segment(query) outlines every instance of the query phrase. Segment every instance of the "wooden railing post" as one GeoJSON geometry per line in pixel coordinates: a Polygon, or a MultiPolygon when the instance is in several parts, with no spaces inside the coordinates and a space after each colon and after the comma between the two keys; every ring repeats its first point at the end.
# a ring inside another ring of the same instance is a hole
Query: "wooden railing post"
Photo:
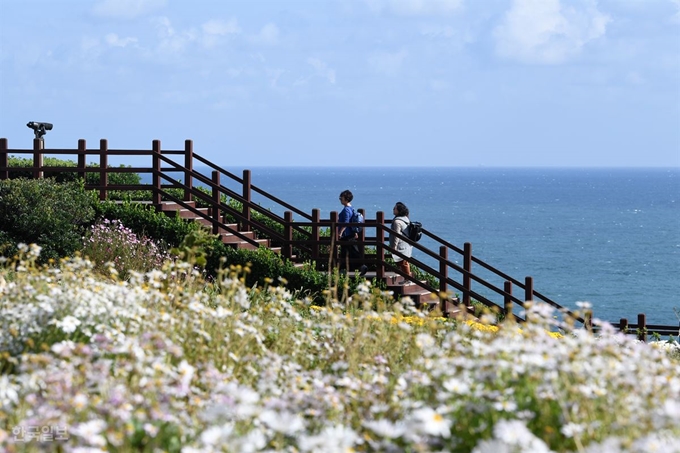
{"type": "Polygon", "coordinates": [[[44,141],[34,137],[33,144],[34,157],[33,162],[33,179],[43,179],[43,155],[42,151],[44,146],[44,141]]]}
{"type": "Polygon", "coordinates": [[[108,145],[106,139],[101,139],[100,142],[100,200],[106,200],[107,196],[108,178],[108,145]]]}
{"type": "Polygon", "coordinates": [[[447,292],[448,288],[447,280],[448,276],[448,267],[447,263],[448,257],[448,248],[445,246],[440,246],[439,251],[439,258],[440,256],[439,265],[439,270],[440,274],[439,281],[439,290],[443,298],[447,292]]]}
{"type": "Polygon", "coordinates": [[[386,239],[386,233],[383,227],[385,219],[384,212],[378,211],[376,214],[376,256],[377,260],[376,275],[376,279],[380,280],[384,279],[385,273],[385,269],[384,265],[385,259],[385,250],[384,246],[386,239]]]}
{"type": "Polygon", "coordinates": [[[638,314],[638,340],[642,341],[643,342],[647,342],[646,314],[638,314]]]}
{"type": "Polygon", "coordinates": [[[330,235],[332,247],[331,246],[329,251],[330,255],[331,266],[337,266],[338,256],[338,237],[337,233],[338,211],[330,211],[330,235]]]}
{"type": "Polygon", "coordinates": [[[282,250],[282,255],[286,258],[290,259],[292,256],[292,252],[293,230],[292,226],[293,220],[293,216],[291,211],[284,211],[284,222],[285,220],[284,229],[284,239],[285,241],[282,250]]]}
{"type": "Polygon", "coordinates": [[[243,170],[243,197],[244,201],[243,206],[243,216],[245,220],[241,226],[241,231],[250,231],[251,209],[250,210],[251,196],[251,174],[250,170],[243,170]]]}
{"type": "Polygon", "coordinates": [[[627,319],[625,318],[621,318],[620,321],[620,326],[619,328],[622,333],[626,333],[627,332],[629,328],[629,324],[627,319]]]}
{"type": "MultiPolygon", "coordinates": [[[[0,138],[0,167],[8,168],[9,164],[8,157],[9,157],[8,146],[8,138],[0,138]]],[[[0,173],[0,180],[5,180],[9,178],[9,170],[2,170],[0,173]]]]}
{"type": "Polygon", "coordinates": [[[191,172],[193,169],[193,144],[192,140],[185,140],[185,183],[186,187],[184,191],[184,201],[193,201],[193,196],[191,190],[193,187],[193,177],[191,176],[191,172]]]}
{"type": "Polygon", "coordinates": [[[79,178],[84,179],[82,180],[87,180],[86,171],[85,173],[86,165],[86,139],[78,139],[78,155],[77,162],[78,174],[79,178]]]}
{"type": "Polygon", "coordinates": [[[584,325],[585,329],[589,332],[592,332],[593,330],[592,322],[593,318],[593,314],[591,310],[587,310],[584,314],[584,325]]]}
{"type": "Polygon", "coordinates": [[[529,276],[525,277],[525,301],[529,301],[533,300],[534,294],[533,278],[529,276]]]}
{"type": "Polygon", "coordinates": [[[212,234],[220,234],[221,214],[220,204],[221,196],[219,188],[220,184],[220,173],[217,171],[212,171],[211,176],[213,185],[212,190],[211,198],[212,204],[211,212],[212,222],[212,234]]]}
{"type": "Polygon", "coordinates": [[[320,221],[320,211],[317,207],[312,210],[312,223],[313,221],[312,229],[311,238],[313,242],[312,247],[312,258],[316,264],[318,270],[320,263],[317,262],[320,256],[320,226],[318,225],[320,221]]]}
{"type": "Polygon", "coordinates": [[[504,281],[504,293],[505,291],[504,300],[504,311],[506,319],[512,317],[513,306],[512,297],[512,281],[504,281]]]}
{"type": "Polygon", "coordinates": [[[439,289],[440,309],[444,317],[449,317],[451,312],[450,308],[451,306],[449,301],[450,299],[448,295],[448,285],[447,281],[448,275],[448,247],[444,246],[440,246],[439,251],[439,274],[440,272],[439,281],[439,289]]]}
{"type": "Polygon", "coordinates": [[[464,289],[463,294],[463,302],[466,307],[469,307],[471,304],[471,283],[472,281],[470,276],[471,272],[472,264],[472,247],[471,243],[464,243],[464,248],[463,267],[466,272],[464,273],[463,278],[463,285],[464,289]]]}
{"type": "Polygon", "coordinates": [[[161,204],[161,158],[160,160],[161,152],[161,144],[160,140],[153,140],[152,145],[152,167],[153,165],[152,174],[152,181],[153,191],[152,202],[158,209],[161,204]]]}

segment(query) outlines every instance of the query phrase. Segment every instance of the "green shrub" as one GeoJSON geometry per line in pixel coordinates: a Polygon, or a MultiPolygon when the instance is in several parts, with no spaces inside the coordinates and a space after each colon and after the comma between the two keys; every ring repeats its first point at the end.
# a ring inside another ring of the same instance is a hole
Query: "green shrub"
{"type": "Polygon", "coordinates": [[[94,218],[93,199],[91,194],[85,192],[82,183],[72,182],[59,184],[53,179],[28,180],[29,179],[0,180],[0,218],[4,220],[0,228],[4,232],[3,236],[14,244],[22,243],[39,245],[42,249],[40,257],[41,262],[71,255],[80,248],[82,235],[87,227],[94,218]]]}
{"type": "Polygon", "coordinates": [[[167,247],[174,247],[179,245],[186,235],[202,227],[196,222],[190,222],[174,217],[170,217],[155,210],[153,206],[141,203],[127,202],[118,203],[107,201],[95,205],[97,219],[120,220],[123,224],[138,236],[145,236],[157,242],[163,241],[167,247]]]}
{"type": "MultiPolygon", "coordinates": [[[[139,174],[126,172],[122,173],[109,173],[109,184],[120,185],[137,185],[141,183],[141,178],[139,174]]],[[[54,171],[44,170],[44,178],[53,178],[58,182],[74,182],[80,179],[77,172],[54,171]]],[[[71,160],[66,160],[50,157],[44,157],[43,161],[43,165],[49,167],[73,167],[76,169],[77,163],[71,160]]],[[[33,167],[33,158],[22,158],[14,156],[9,156],[9,167],[33,167]]],[[[30,179],[34,176],[31,170],[10,170],[9,175],[12,179],[21,177],[30,179]]],[[[85,183],[89,185],[97,185],[100,181],[100,174],[96,172],[92,173],[88,172],[85,176],[85,183]]],[[[91,163],[86,165],[89,168],[99,168],[99,164],[91,163]]],[[[125,167],[125,165],[120,165],[120,167],[125,167]]]]}
{"type": "MultiPolygon", "coordinates": [[[[235,267],[248,268],[249,272],[244,275],[246,286],[252,287],[277,286],[284,286],[292,291],[306,292],[316,304],[324,304],[327,299],[327,292],[329,288],[329,275],[325,272],[317,271],[312,263],[299,267],[267,248],[261,247],[255,250],[233,248],[224,244],[218,240],[206,249],[207,255],[206,272],[213,277],[218,274],[221,268],[235,267]]],[[[353,293],[356,289],[357,284],[364,279],[353,280],[343,276],[336,276],[334,284],[339,288],[347,287],[349,293],[353,293]]]]}

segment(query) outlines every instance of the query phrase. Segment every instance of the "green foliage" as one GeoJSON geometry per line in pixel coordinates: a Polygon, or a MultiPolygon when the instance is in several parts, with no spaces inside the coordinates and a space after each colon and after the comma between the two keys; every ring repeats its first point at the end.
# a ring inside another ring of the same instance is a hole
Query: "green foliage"
{"type": "Polygon", "coordinates": [[[95,207],[98,219],[120,220],[126,227],[131,229],[136,235],[150,238],[157,242],[163,241],[169,247],[176,247],[183,241],[186,235],[201,228],[197,222],[188,222],[179,218],[170,217],[154,209],[151,205],[126,201],[119,203],[108,201],[99,203],[95,207]]]}
{"type": "MultiPolygon", "coordinates": [[[[43,174],[45,178],[53,178],[58,182],[74,182],[78,180],[78,172],[66,172],[44,171],[43,174]]],[[[43,165],[51,167],[74,167],[74,170],[77,165],[75,162],[49,157],[43,157],[43,165]]],[[[33,158],[22,158],[14,156],[10,156],[8,160],[9,167],[25,167],[29,168],[33,167],[33,158]]],[[[33,173],[32,170],[9,170],[9,178],[25,178],[29,179],[33,177],[33,173]]]]}
{"type": "Polygon", "coordinates": [[[202,268],[206,266],[207,262],[207,257],[214,248],[214,244],[216,244],[216,236],[209,233],[207,229],[198,229],[187,234],[179,245],[171,250],[172,255],[176,256],[180,259],[191,264],[202,268]]]}
{"type": "Polygon", "coordinates": [[[9,233],[1,229],[0,230],[0,256],[6,256],[4,257],[12,256],[16,255],[17,251],[15,240],[9,235],[9,233]]]}
{"type": "MultiPolygon", "coordinates": [[[[118,185],[137,185],[141,183],[141,178],[137,173],[124,172],[126,173],[110,172],[108,178],[109,184],[118,185]]],[[[51,171],[44,171],[44,178],[53,178],[58,182],[74,182],[80,179],[77,172],[51,171]]],[[[73,167],[76,169],[77,163],[71,160],[66,160],[50,157],[43,157],[43,165],[49,167],[73,167]]],[[[22,158],[14,156],[9,156],[9,167],[33,167],[33,158],[22,158]]],[[[11,170],[9,173],[10,178],[32,178],[33,174],[31,170],[11,170]]],[[[88,172],[85,176],[85,183],[89,185],[97,185],[100,181],[100,173],[96,172],[88,172]]],[[[99,164],[93,163],[85,165],[89,168],[99,168],[99,164]]],[[[126,167],[125,165],[120,165],[120,169],[126,167]]],[[[112,169],[112,166],[107,167],[112,169]]]]}
{"type": "Polygon", "coordinates": [[[3,232],[0,239],[14,245],[19,243],[36,244],[43,248],[40,257],[42,262],[71,255],[80,249],[83,232],[94,218],[93,199],[90,193],[86,193],[81,182],[58,183],[53,179],[27,180],[22,178],[18,179],[0,181],[0,218],[4,220],[0,228],[3,232]]]}
{"type": "MultiPolygon", "coordinates": [[[[114,185],[137,185],[141,184],[141,178],[139,174],[130,172],[108,172],[108,183],[114,185]]],[[[101,180],[99,172],[88,172],[86,175],[86,184],[91,185],[99,185],[101,180]]],[[[92,163],[87,165],[88,168],[100,168],[100,164],[92,163]]],[[[121,164],[118,168],[123,168],[130,167],[121,164]]],[[[107,168],[113,168],[110,164],[107,168]]]]}
{"type": "MultiPolygon", "coordinates": [[[[231,267],[249,270],[244,275],[246,286],[251,287],[256,286],[260,287],[282,285],[292,291],[303,292],[309,295],[315,303],[322,304],[326,301],[329,288],[329,275],[324,272],[317,271],[312,263],[307,263],[302,266],[298,266],[269,249],[262,246],[255,250],[237,249],[216,241],[207,257],[206,269],[210,275],[216,276],[223,267],[231,267]]],[[[343,276],[337,276],[335,280],[338,287],[347,287],[350,292],[354,292],[359,281],[349,279],[343,276]]]]}

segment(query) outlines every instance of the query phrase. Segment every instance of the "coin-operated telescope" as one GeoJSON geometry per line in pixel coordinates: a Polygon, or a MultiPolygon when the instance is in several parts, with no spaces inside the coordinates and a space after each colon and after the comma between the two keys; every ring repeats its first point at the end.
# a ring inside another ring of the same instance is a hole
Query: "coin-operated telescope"
{"type": "Polygon", "coordinates": [[[34,130],[35,138],[40,139],[45,135],[47,131],[52,130],[53,126],[53,123],[31,121],[27,123],[27,127],[28,127],[34,130]]]}

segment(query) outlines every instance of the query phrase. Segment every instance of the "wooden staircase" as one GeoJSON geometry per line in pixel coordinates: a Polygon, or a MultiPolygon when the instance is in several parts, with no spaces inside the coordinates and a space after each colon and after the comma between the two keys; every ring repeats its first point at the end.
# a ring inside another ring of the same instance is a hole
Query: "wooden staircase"
{"type": "MultiPolygon", "coordinates": [[[[281,247],[270,247],[270,241],[267,239],[259,239],[254,231],[243,231],[238,224],[226,224],[226,227],[220,227],[217,233],[224,244],[236,248],[249,249],[253,250],[261,246],[267,247],[278,253],[281,247]],[[255,242],[257,245],[247,241],[231,232],[230,229],[238,231],[240,235],[248,238],[255,242]]],[[[160,211],[171,217],[179,217],[188,221],[196,221],[210,229],[212,228],[212,223],[209,219],[210,215],[210,208],[196,208],[194,201],[183,202],[206,216],[204,218],[195,212],[180,205],[174,202],[163,201],[160,206],[160,211]]]]}
{"type": "MultiPolygon", "coordinates": [[[[400,283],[403,277],[395,272],[386,272],[383,279],[387,286],[387,290],[392,292],[395,301],[408,296],[414,303],[418,307],[429,311],[439,307],[444,317],[453,317],[461,315],[466,311],[456,296],[450,296],[442,302],[437,294],[430,291],[414,282],[405,285],[400,283]]],[[[377,277],[375,271],[370,271],[365,274],[364,278],[371,280],[377,277]]],[[[354,276],[357,272],[350,272],[350,276],[354,276]]]]}
{"type": "MultiPolygon", "coordinates": [[[[410,297],[417,307],[429,310],[439,306],[444,316],[449,317],[454,316],[462,311],[458,298],[454,297],[448,299],[442,304],[437,294],[433,293],[414,282],[405,285],[396,282],[403,280],[399,274],[392,272],[386,272],[383,278],[387,286],[387,290],[392,292],[396,300],[405,297],[410,297]]],[[[280,247],[271,247],[269,239],[258,239],[256,233],[252,231],[244,231],[240,229],[238,224],[226,224],[218,229],[218,233],[223,243],[234,248],[255,249],[260,246],[269,248],[278,253],[280,252],[280,247]],[[230,230],[238,231],[240,235],[244,236],[254,241],[257,245],[253,244],[234,234],[230,230]]],[[[194,201],[183,202],[195,210],[192,210],[175,202],[163,201],[160,206],[160,211],[171,217],[179,217],[188,221],[196,221],[208,228],[212,228],[212,223],[210,219],[210,208],[197,208],[194,201]],[[196,211],[204,215],[197,214],[196,211]]],[[[368,271],[364,277],[372,280],[377,274],[373,271],[368,271]]],[[[351,277],[357,272],[350,272],[351,277]]]]}

